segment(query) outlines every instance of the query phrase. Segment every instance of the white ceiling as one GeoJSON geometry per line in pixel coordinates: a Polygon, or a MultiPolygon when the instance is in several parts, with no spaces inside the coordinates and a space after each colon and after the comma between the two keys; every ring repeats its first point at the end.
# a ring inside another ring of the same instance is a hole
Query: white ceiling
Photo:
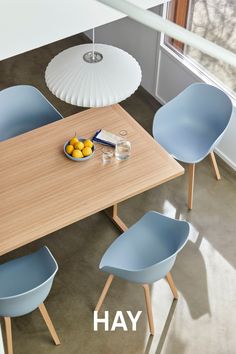
{"type": "MultiPolygon", "coordinates": [[[[94,0],[4,0],[0,0],[0,60],[4,59],[70,36],[124,17],[123,14],[106,6],[94,0]]],[[[143,8],[150,8],[165,2],[165,0],[129,0],[143,8]]]]}

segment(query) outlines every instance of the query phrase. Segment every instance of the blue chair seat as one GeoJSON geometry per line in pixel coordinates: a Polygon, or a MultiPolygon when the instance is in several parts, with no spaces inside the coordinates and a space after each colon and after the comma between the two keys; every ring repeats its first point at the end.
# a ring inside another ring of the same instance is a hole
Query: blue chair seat
{"type": "Polygon", "coordinates": [[[177,254],[187,241],[189,230],[189,226],[187,222],[173,219],[153,211],[149,211],[138,222],[131,227],[112,243],[105,253],[100,264],[100,269],[109,273],[130,281],[140,283],[152,283],[164,277],[169,272],[173,265],[177,254]]]}
{"type": "Polygon", "coordinates": [[[232,113],[233,106],[231,101],[225,93],[216,87],[202,83],[197,83],[190,86],[156,112],[153,124],[153,136],[173,157],[180,161],[187,163],[197,163],[204,159],[215,147],[222,137],[229,123],[232,113]]]}
{"type": "Polygon", "coordinates": [[[0,265],[0,316],[9,317],[21,316],[35,310],[46,298],[51,288],[54,277],[58,269],[57,263],[50,252],[47,247],[44,247],[32,254],[12,260],[4,264],[0,265]]]}
{"type": "Polygon", "coordinates": [[[7,88],[0,91],[0,141],[3,141],[7,139],[24,133],[42,126],[53,122],[57,120],[62,119],[61,115],[42,94],[39,90],[32,86],[28,85],[19,85],[7,88]]]}
{"type": "Polygon", "coordinates": [[[192,210],[193,202],[193,196],[195,169],[195,164],[200,162],[209,154],[218,180],[220,179],[220,175],[213,150],[219,142],[229,124],[232,115],[233,107],[232,103],[228,96],[222,91],[216,87],[203,83],[197,83],[190,86],[156,112],[153,123],[153,136],[175,159],[189,164],[189,173],[188,206],[192,210]]]}
{"type": "Polygon", "coordinates": [[[154,211],[150,211],[143,216],[140,220],[126,231],[112,243],[103,256],[99,266],[101,270],[109,273],[109,276],[96,306],[95,311],[99,311],[101,307],[115,275],[123,279],[136,283],[141,283],[144,289],[150,330],[151,334],[154,335],[154,325],[151,304],[151,300],[149,284],[154,282],[164,277],[166,277],[172,292],[175,299],[178,299],[178,294],[173,281],[170,271],[174,264],[178,252],[183,248],[187,241],[189,233],[189,225],[187,222],[173,219],[165,216],[154,211]]]}
{"type": "Polygon", "coordinates": [[[4,264],[0,265],[0,316],[4,317],[6,332],[7,354],[13,354],[13,348],[11,322],[11,317],[21,316],[30,313],[38,307],[56,345],[60,345],[60,341],[43,302],[49,294],[55,275],[58,269],[57,263],[48,248],[46,246],[32,254],[12,260],[4,264]]]}
{"type": "Polygon", "coordinates": [[[211,149],[213,143],[218,137],[215,133],[211,126],[202,126],[186,125],[186,123],[178,124],[178,121],[177,121],[168,127],[168,132],[164,131],[164,129],[160,127],[158,128],[158,132],[155,136],[156,140],[176,159],[183,162],[188,163],[195,163],[199,162],[207,156],[211,149]]]}

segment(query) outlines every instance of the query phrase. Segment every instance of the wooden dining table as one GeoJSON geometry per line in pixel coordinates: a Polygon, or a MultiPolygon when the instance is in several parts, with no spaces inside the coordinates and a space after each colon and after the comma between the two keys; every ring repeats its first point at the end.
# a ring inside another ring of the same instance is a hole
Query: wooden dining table
{"type": "Polygon", "coordinates": [[[177,177],[184,173],[183,167],[170,156],[119,104],[103,108],[93,108],[73,115],[0,143],[0,255],[4,254],[102,210],[111,210],[111,219],[122,231],[127,227],[118,215],[118,204],[125,200],[177,177]],[[121,130],[126,130],[128,139],[131,143],[131,157],[125,161],[117,161],[114,157],[109,165],[102,162],[102,147],[99,143],[95,145],[95,155],[88,160],[76,162],[72,161],[65,156],[63,149],[64,143],[76,134],[81,137],[91,138],[98,129],[103,129],[118,135],[121,130]]]}

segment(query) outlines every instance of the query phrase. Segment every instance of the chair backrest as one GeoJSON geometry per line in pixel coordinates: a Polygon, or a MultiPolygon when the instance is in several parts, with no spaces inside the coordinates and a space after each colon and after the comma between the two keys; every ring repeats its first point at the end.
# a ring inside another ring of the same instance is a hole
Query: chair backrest
{"type": "Polygon", "coordinates": [[[148,211],[141,219],[118,238],[115,240],[105,253],[100,263],[100,269],[117,275],[125,279],[136,282],[145,283],[150,283],[159,279],[166,275],[173,265],[177,255],[187,242],[189,233],[189,225],[186,221],[176,220],[165,216],[154,211],[148,211]],[[125,269],[134,270],[128,272],[125,269]]]}
{"type": "Polygon", "coordinates": [[[16,136],[44,125],[48,124],[57,120],[62,119],[61,115],[40,92],[39,90],[32,86],[26,85],[19,85],[7,88],[0,91],[0,141],[16,136]]]}
{"type": "Polygon", "coordinates": [[[40,305],[46,298],[50,290],[56,273],[58,269],[58,266],[56,261],[47,247],[46,246],[29,255],[15,259],[1,265],[0,266],[0,316],[12,317],[24,315],[32,311],[40,305]]]}
{"type": "Polygon", "coordinates": [[[157,141],[167,149],[171,153],[173,144],[173,140],[177,140],[187,147],[189,141],[197,140],[197,145],[204,147],[206,156],[219,141],[228,126],[233,110],[233,106],[231,101],[225,93],[216,87],[203,83],[197,83],[189,86],[177,96],[156,112],[153,124],[153,135],[157,141]]]}

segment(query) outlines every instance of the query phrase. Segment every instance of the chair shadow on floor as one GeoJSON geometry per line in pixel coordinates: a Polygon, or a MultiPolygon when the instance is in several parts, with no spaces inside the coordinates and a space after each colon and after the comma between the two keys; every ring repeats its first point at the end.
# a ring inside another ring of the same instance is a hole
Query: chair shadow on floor
{"type": "Polygon", "coordinates": [[[201,317],[206,314],[211,315],[211,312],[209,300],[207,280],[207,271],[204,259],[199,248],[198,238],[195,244],[190,239],[187,243],[185,247],[177,258],[172,273],[174,280],[178,290],[184,298],[186,302],[190,312],[192,318],[197,319],[201,317]]]}
{"type": "MultiPolygon", "coordinates": [[[[175,265],[171,271],[179,293],[185,300],[192,318],[197,319],[206,314],[212,315],[211,313],[208,295],[207,278],[206,268],[204,260],[200,250],[199,249],[199,241],[203,238],[199,237],[195,243],[189,240],[179,256],[176,260],[175,265]],[[189,264],[189,260],[191,260],[191,264],[189,264]]],[[[171,306],[158,342],[155,354],[161,354],[175,312],[178,302],[179,301],[174,300],[171,306]]],[[[153,341],[154,337],[150,336],[145,347],[144,354],[149,354],[153,341]]],[[[175,344],[183,349],[182,353],[184,352],[183,343],[179,342],[179,338],[175,338],[176,342],[175,344]]]]}
{"type": "MultiPolygon", "coordinates": [[[[173,301],[169,310],[168,316],[167,316],[164,327],[160,336],[160,337],[155,354],[160,354],[161,352],[166,339],[169,328],[171,324],[172,319],[174,315],[175,310],[177,305],[177,300],[173,300],[173,301]]],[[[150,350],[153,340],[154,337],[150,335],[148,339],[144,353],[145,354],[149,354],[150,350]]]]}
{"type": "MultiPolygon", "coordinates": [[[[194,242],[190,239],[188,241],[176,259],[175,265],[171,271],[175,284],[178,290],[184,298],[188,307],[192,318],[197,319],[206,314],[212,315],[211,314],[208,291],[207,276],[207,270],[203,256],[200,249],[200,246],[204,236],[196,230],[190,230],[190,238],[193,236],[195,240],[194,242]]],[[[171,215],[176,219],[183,219],[184,216],[178,207],[176,210],[173,206],[174,215],[171,215]]],[[[191,225],[191,216],[185,215],[184,219],[188,221],[191,225]]]]}

